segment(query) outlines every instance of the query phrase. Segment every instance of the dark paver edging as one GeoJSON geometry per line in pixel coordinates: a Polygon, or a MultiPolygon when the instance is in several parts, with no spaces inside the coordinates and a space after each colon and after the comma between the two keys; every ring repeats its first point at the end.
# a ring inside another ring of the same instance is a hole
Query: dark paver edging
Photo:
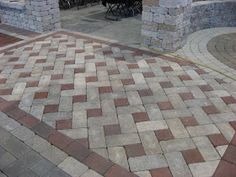
{"type": "Polygon", "coordinates": [[[86,165],[91,169],[106,177],[138,177],[124,168],[120,166],[90,150],[86,147],[77,141],[63,134],[49,126],[43,122],[41,122],[36,118],[30,114],[22,110],[18,106],[19,102],[15,102],[7,101],[0,97],[0,111],[1,111],[24,126],[32,130],[36,134],[49,142],[69,155],[86,165]],[[115,171],[115,176],[113,175],[115,171]]]}
{"type": "MultiPolygon", "coordinates": [[[[214,177],[236,177],[236,133],[235,133],[232,140],[231,141],[222,158],[221,159],[219,164],[213,176],[214,177]]],[[[236,121],[232,122],[231,121],[231,125],[234,129],[236,132],[236,121]]]]}
{"type": "Polygon", "coordinates": [[[4,47],[8,45],[10,45],[16,43],[20,41],[21,41],[23,40],[17,37],[12,36],[7,34],[5,34],[1,32],[0,33],[0,48],[4,47]]]}

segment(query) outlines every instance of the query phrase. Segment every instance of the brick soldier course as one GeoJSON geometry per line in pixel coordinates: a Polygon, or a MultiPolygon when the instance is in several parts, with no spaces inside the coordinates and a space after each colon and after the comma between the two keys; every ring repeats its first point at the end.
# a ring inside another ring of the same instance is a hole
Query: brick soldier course
{"type": "MultiPolygon", "coordinates": [[[[71,176],[76,174],[83,177],[87,172],[91,176],[95,173],[105,177],[120,176],[177,176],[185,177],[192,176],[222,176],[222,173],[230,177],[235,175],[235,124],[236,120],[235,109],[236,100],[234,96],[235,85],[231,82],[226,82],[214,76],[199,68],[192,63],[179,60],[173,57],[169,57],[88,37],[81,34],[64,31],[43,35],[26,42],[22,42],[0,51],[1,58],[0,109],[11,118],[15,120],[35,134],[45,140],[70,156],[56,165],[71,176]],[[76,162],[75,168],[68,168],[76,162]],[[80,170],[75,172],[74,169],[80,170]]],[[[22,131],[16,129],[13,133],[26,143],[31,135],[20,136],[22,131]]],[[[0,123],[1,127],[9,128],[9,117],[0,123]]],[[[50,158],[46,153],[45,157],[50,158]]]]}

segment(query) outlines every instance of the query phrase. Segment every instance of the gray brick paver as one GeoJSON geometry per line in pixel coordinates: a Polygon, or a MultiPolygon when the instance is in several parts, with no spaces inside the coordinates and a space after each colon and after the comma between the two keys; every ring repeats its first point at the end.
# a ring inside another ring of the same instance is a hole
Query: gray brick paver
{"type": "Polygon", "coordinates": [[[155,135],[152,131],[148,132],[143,132],[139,133],[140,138],[143,146],[144,148],[145,153],[148,155],[153,155],[162,153],[162,151],[159,143],[158,142],[158,141],[155,135]]]}
{"type": "Polygon", "coordinates": [[[72,105],[73,107],[72,102],[72,97],[66,96],[61,96],[60,99],[59,111],[62,112],[68,112],[72,111],[72,105]]]}
{"type": "Polygon", "coordinates": [[[182,123],[179,119],[169,119],[167,120],[166,121],[166,122],[170,130],[175,138],[185,138],[189,137],[189,135],[187,131],[182,123]]]}
{"type": "Polygon", "coordinates": [[[81,177],[103,177],[101,175],[96,172],[92,170],[89,170],[85,172],[81,177]]]}
{"type": "Polygon", "coordinates": [[[151,177],[151,175],[149,171],[138,171],[140,172],[136,172],[134,173],[140,177],[151,177]]]}
{"type": "Polygon", "coordinates": [[[172,119],[178,117],[188,117],[193,115],[191,114],[190,110],[186,109],[179,109],[177,110],[166,110],[162,111],[163,118],[166,119],[172,119]]]}
{"type": "Polygon", "coordinates": [[[147,170],[159,168],[166,167],[168,166],[166,161],[163,155],[146,155],[148,156],[133,157],[128,159],[131,171],[133,171],[131,172],[147,170]]]}
{"type": "Polygon", "coordinates": [[[231,112],[226,112],[228,113],[223,113],[212,115],[210,115],[210,117],[214,123],[220,123],[227,122],[236,121],[236,117],[235,113],[231,112]]]}
{"type": "Polygon", "coordinates": [[[91,148],[92,151],[105,158],[106,159],[108,159],[109,158],[108,153],[108,149],[104,148],[91,148]]]}
{"type": "Polygon", "coordinates": [[[102,111],[103,115],[111,115],[109,114],[113,115],[111,114],[116,114],[116,109],[114,103],[114,101],[112,100],[102,100],[101,103],[102,111]]]}
{"type": "Polygon", "coordinates": [[[11,132],[12,134],[21,140],[25,142],[27,140],[31,138],[35,135],[34,132],[33,132],[30,130],[22,126],[19,126],[21,127],[15,129],[12,131],[11,132]]]}
{"type": "Polygon", "coordinates": [[[40,153],[46,151],[51,146],[50,143],[43,139],[37,135],[35,135],[35,136],[31,138],[26,140],[25,143],[26,144],[36,151],[40,153]]]}
{"type": "Polygon", "coordinates": [[[72,128],[76,128],[87,127],[88,124],[87,123],[88,119],[87,121],[87,114],[85,110],[80,110],[82,111],[73,111],[72,126],[72,128]]]}
{"type": "Polygon", "coordinates": [[[126,134],[116,135],[106,136],[106,143],[108,147],[121,146],[123,145],[134,144],[140,143],[140,139],[137,133],[128,133],[130,134],[126,134]]]}
{"type": "Polygon", "coordinates": [[[219,163],[219,162],[217,159],[216,161],[212,161],[199,163],[190,164],[189,167],[193,175],[193,177],[202,176],[200,177],[205,177],[212,176],[214,173],[219,163]]]}
{"type": "Polygon", "coordinates": [[[195,148],[195,144],[193,142],[191,138],[182,138],[180,139],[176,139],[165,141],[161,141],[160,144],[162,148],[163,152],[173,152],[186,150],[190,149],[194,149],[195,148]]]}
{"type": "Polygon", "coordinates": [[[217,127],[213,124],[208,124],[206,125],[202,125],[191,127],[187,127],[187,129],[189,133],[192,137],[207,135],[215,134],[220,133],[220,132],[217,127]]]}
{"type": "Polygon", "coordinates": [[[93,117],[92,117],[88,119],[88,127],[95,127],[93,126],[97,127],[95,126],[101,127],[105,125],[111,125],[118,124],[117,116],[115,115],[111,115],[107,116],[93,117]]]}
{"type": "Polygon", "coordinates": [[[122,147],[110,147],[112,148],[108,148],[109,160],[110,158],[113,162],[118,164],[123,167],[127,169],[129,169],[129,167],[126,154],[125,149],[122,147]]]}
{"type": "Polygon", "coordinates": [[[45,174],[45,177],[55,177],[53,176],[60,177],[71,177],[71,176],[59,168],[55,168],[52,170],[48,172],[50,173],[45,174]]]}
{"type": "Polygon", "coordinates": [[[22,142],[12,136],[11,136],[4,142],[2,142],[1,146],[8,150],[9,153],[10,151],[10,153],[18,158],[19,158],[24,155],[29,153],[30,149],[28,146],[27,146],[22,142]]]}
{"type": "Polygon", "coordinates": [[[89,143],[91,148],[102,148],[106,147],[105,138],[104,131],[103,127],[94,126],[94,127],[89,128],[89,143]]]}
{"type": "Polygon", "coordinates": [[[44,114],[43,119],[46,123],[48,121],[50,122],[60,120],[72,119],[72,113],[70,112],[55,112],[53,113],[46,113],[44,114]]]}
{"type": "Polygon", "coordinates": [[[66,158],[66,156],[60,161],[56,161],[56,157],[58,160],[61,155],[59,148],[56,152],[55,149],[48,154],[47,153],[48,150],[52,149],[53,146],[51,145],[45,140],[31,133],[30,134],[30,130],[20,126],[20,127],[16,129],[9,133],[7,127],[6,129],[0,128],[1,133],[0,150],[1,150],[0,157],[0,169],[8,176],[31,177],[48,176],[46,175],[52,176],[50,175],[58,170],[58,176],[69,177],[68,175],[57,167],[55,165],[60,162],[66,158]],[[18,130],[22,131],[21,133],[23,136],[25,131],[28,138],[18,136],[23,140],[25,140],[26,145],[21,141],[19,141],[17,137],[12,134],[19,135],[18,130]],[[38,153],[44,153],[45,158],[38,153]],[[48,161],[52,160],[52,162],[48,161]],[[53,161],[52,157],[54,158],[53,161]]]}
{"type": "Polygon", "coordinates": [[[144,112],[145,110],[145,108],[141,105],[134,105],[132,106],[131,104],[130,106],[126,106],[118,107],[117,109],[117,113],[118,115],[127,114],[131,114],[137,112],[144,112]]]}
{"type": "Polygon", "coordinates": [[[137,128],[138,132],[152,131],[164,129],[167,129],[168,127],[165,120],[158,120],[156,121],[148,121],[140,122],[136,123],[137,128]]]}
{"type": "Polygon", "coordinates": [[[217,123],[216,125],[217,127],[226,139],[230,142],[232,139],[235,133],[235,130],[231,127],[229,123],[217,123]]]}
{"type": "Polygon", "coordinates": [[[185,104],[182,100],[180,96],[177,94],[169,94],[168,96],[169,100],[174,108],[177,109],[186,109],[186,105],[185,104]]]}
{"type": "Polygon", "coordinates": [[[137,132],[137,129],[135,123],[131,114],[120,114],[122,115],[118,115],[118,119],[121,127],[121,132],[124,133],[133,133],[137,132]]]}
{"type": "MultiPolygon", "coordinates": [[[[204,111],[200,108],[194,108],[190,109],[192,113],[196,119],[199,124],[208,124],[212,122],[212,121],[204,111]]],[[[204,104],[206,105],[205,102],[204,104]]]]}
{"type": "Polygon", "coordinates": [[[78,128],[74,129],[70,129],[60,130],[59,131],[64,134],[73,139],[77,139],[88,138],[88,129],[86,128],[78,128]]]}
{"type": "Polygon", "coordinates": [[[197,137],[193,138],[193,140],[196,145],[198,149],[202,155],[204,159],[204,160],[209,161],[213,160],[217,160],[221,157],[219,155],[213,146],[208,138],[204,136],[200,137],[197,137]]]}
{"type": "Polygon", "coordinates": [[[3,169],[15,161],[16,161],[16,158],[14,156],[7,152],[5,152],[5,153],[1,155],[0,160],[0,169],[2,170],[3,169]]]}
{"type": "Polygon", "coordinates": [[[142,103],[142,102],[141,98],[140,98],[138,93],[134,91],[130,92],[126,92],[128,100],[130,105],[141,105],[142,103]]]}
{"type": "Polygon", "coordinates": [[[33,172],[39,176],[44,176],[51,171],[54,167],[55,169],[55,165],[54,164],[50,162],[45,159],[43,159],[41,160],[33,166],[30,168],[33,172]]]}
{"type": "Polygon", "coordinates": [[[179,152],[173,152],[165,154],[165,156],[167,160],[169,167],[173,175],[173,176],[178,177],[192,177],[192,175],[181,153],[179,152]]]}
{"type": "Polygon", "coordinates": [[[57,166],[66,172],[73,177],[76,177],[81,175],[87,171],[88,169],[88,167],[72,158],[73,157],[69,157],[67,158],[57,166]]]}
{"type": "MultiPolygon", "coordinates": [[[[6,115],[1,112],[0,113],[0,127],[1,127],[8,130],[9,131],[13,130],[20,126],[22,126],[17,122],[12,120],[7,117],[6,116],[6,115]]],[[[4,134],[6,134],[5,131],[4,134]]],[[[0,130],[1,132],[1,128],[0,130]]],[[[1,133],[3,133],[2,131],[1,133]]],[[[1,138],[0,140],[1,142],[1,138]]]]}
{"type": "Polygon", "coordinates": [[[48,160],[57,165],[63,161],[63,160],[67,158],[67,154],[63,152],[57,148],[53,146],[50,146],[50,148],[47,148],[46,151],[44,151],[40,154],[48,160]]]}

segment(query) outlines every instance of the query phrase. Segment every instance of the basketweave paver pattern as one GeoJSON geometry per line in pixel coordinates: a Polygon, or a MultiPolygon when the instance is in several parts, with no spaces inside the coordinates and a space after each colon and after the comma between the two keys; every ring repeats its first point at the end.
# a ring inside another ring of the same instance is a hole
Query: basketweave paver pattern
{"type": "MultiPolygon", "coordinates": [[[[226,83],[191,64],[184,62],[179,62],[163,56],[155,56],[150,53],[85,37],[76,33],[58,32],[42,38],[41,37],[16,49],[11,49],[2,53],[0,96],[5,99],[19,101],[19,107],[69,137],[83,142],[96,153],[91,154],[82,163],[91,165],[89,167],[99,169],[99,173],[104,174],[109,168],[113,173],[121,167],[112,166],[100,156],[102,156],[139,175],[153,175],[163,173],[177,177],[200,176],[205,173],[206,165],[208,169],[207,176],[212,175],[235,133],[233,125],[236,120],[235,111],[234,84],[226,83]]],[[[49,142],[57,144],[61,150],[71,143],[69,139],[63,138],[63,142],[58,142],[62,135],[44,131],[42,137],[49,138],[49,142]]],[[[33,131],[42,133],[39,127],[35,127],[33,131]]],[[[69,162],[74,160],[66,159],[64,167],[69,162]]],[[[86,167],[78,164],[84,172],[86,167]]],[[[112,176],[109,171],[105,175],[112,176]]]]}

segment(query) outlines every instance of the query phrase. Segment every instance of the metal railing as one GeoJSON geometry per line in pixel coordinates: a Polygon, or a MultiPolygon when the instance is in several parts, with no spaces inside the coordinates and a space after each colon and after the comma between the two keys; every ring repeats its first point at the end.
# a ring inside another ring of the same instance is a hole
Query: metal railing
{"type": "Polygon", "coordinates": [[[101,1],[99,0],[59,0],[59,5],[60,9],[67,9],[75,7],[79,8],[78,9],[83,6],[87,6],[88,4],[92,4],[97,3],[97,4],[101,1]]]}

